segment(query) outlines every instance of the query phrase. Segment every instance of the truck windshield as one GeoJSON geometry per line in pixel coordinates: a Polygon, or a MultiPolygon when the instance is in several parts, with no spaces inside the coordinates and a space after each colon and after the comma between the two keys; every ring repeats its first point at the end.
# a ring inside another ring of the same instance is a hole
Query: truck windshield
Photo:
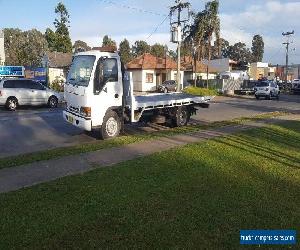
{"type": "Polygon", "coordinates": [[[89,83],[94,64],[96,57],[94,56],[86,55],[82,55],[80,56],[76,56],[73,61],[68,75],[67,82],[73,85],[82,86],[83,86],[87,87],[89,83]]]}

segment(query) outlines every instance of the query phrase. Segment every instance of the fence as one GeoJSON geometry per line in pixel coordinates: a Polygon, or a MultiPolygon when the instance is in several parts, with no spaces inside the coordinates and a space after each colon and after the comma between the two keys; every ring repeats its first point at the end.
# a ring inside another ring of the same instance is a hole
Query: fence
{"type": "Polygon", "coordinates": [[[242,85],[243,85],[244,81],[240,80],[222,79],[212,79],[208,80],[200,80],[196,81],[196,85],[197,87],[213,89],[217,90],[220,92],[222,92],[232,90],[232,91],[236,90],[241,89],[242,85]]]}

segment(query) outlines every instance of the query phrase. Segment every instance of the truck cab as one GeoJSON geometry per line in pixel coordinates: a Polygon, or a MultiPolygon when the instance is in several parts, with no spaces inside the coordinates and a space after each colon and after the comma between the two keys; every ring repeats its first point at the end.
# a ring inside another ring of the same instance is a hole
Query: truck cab
{"type": "Polygon", "coordinates": [[[114,52],[88,51],[76,54],[74,57],[67,79],[65,87],[65,100],[67,101],[67,105],[66,109],[63,113],[64,119],[68,122],[87,131],[90,131],[94,128],[101,128],[104,122],[106,127],[102,133],[102,138],[118,136],[120,123],[119,114],[122,110],[123,87],[122,82],[122,74],[120,58],[118,54],[114,52]]]}

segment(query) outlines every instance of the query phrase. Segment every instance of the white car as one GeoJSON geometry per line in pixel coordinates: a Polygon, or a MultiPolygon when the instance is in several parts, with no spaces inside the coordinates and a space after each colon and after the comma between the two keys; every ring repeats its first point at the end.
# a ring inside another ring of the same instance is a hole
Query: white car
{"type": "Polygon", "coordinates": [[[13,111],[17,109],[18,106],[27,105],[35,106],[48,104],[47,105],[52,108],[56,108],[61,98],[59,94],[52,90],[47,88],[41,84],[32,80],[28,79],[4,79],[0,81],[0,106],[5,106],[9,110],[13,111]]]}
{"type": "Polygon", "coordinates": [[[256,99],[260,99],[258,98],[263,97],[266,99],[270,100],[271,98],[275,98],[279,99],[280,92],[279,87],[277,84],[271,81],[258,81],[256,84],[255,89],[254,87],[255,95],[256,99]]]}

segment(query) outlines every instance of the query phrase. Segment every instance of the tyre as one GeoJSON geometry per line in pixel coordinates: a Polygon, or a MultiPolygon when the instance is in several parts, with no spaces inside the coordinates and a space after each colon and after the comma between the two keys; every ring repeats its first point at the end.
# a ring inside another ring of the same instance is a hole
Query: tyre
{"type": "Polygon", "coordinates": [[[117,113],[113,111],[108,111],[103,120],[103,123],[100,130],[100,137],[105,140],[106,139],[111,139],[116,137],[120,134],[121,126],[121,122],[119,117],[117,113]]]}
{"type": "Polygon", "coordinates": [[[164,88],[164,93],[168,93],[169,92],[167,88],[164,88]]]}
{"type": "Polygon", "coordinates": [[[6,108],[11,111],[15,111],[16,110],[18,105],[18,101],[17,98],[13,97],[9,97],[7,100],[6,104],[6,108]]]}
{"type": "Polygon", "coordinates": [[[48,106],[51,108],[56,108],[58,105],[58,101],[57,97],[53,96],[51,96],[48,101],[48,106]]]}
{"type": "Polygon", "coordinates": [[[183,106],[181,107],[179,107],[176,111],[175,116],[173,120],[173,124],[175,127],[179,127],[186,126],[190,119],[190,114],[187,108],[188,107],[183,106]]]}
{"type": "Polygon", "coordinates": [[[257,95],[255,95],[255,97],[258,101],[260,97],[257,95]]]}

